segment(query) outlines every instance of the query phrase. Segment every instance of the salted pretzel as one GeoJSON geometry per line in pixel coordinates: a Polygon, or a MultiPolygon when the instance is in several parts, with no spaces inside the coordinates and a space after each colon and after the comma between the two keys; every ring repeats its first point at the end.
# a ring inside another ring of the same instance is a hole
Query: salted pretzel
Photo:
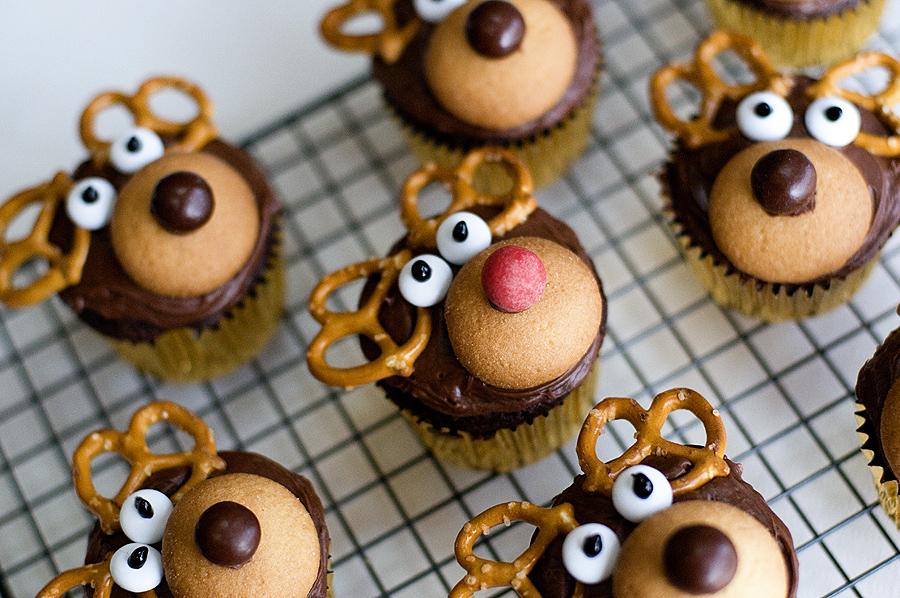
{"type": "Polygon", "coordinates": [[[528,218],[537,206],[533,193],[532,177],[524,163],[512,154],[499,148],[485,147],[473,151],[466,155],[454,171],[431,163],[413,174],[405,181],[401,193],[400,216],[409,233],[409,244],[414,247],[436,248],[437,229],[446,218],[457,212],[477,206],[502,206],[504,210],[487,222],[493,236],[501,235],[528,218]],[[432,182],[440,182],[452,193],[452,202],[441,215],[423,220],[418,210],[418,196],[420,191],[432,182]],[[488,164],[496,164],[504,167],[512,180],[512,187],[504,193],[494,194],[480,192],[473,187],[473,179],[477,169],[488,164]]]}
{"type": "MultiPolygon", "coordinates": [[[[560,536],[566,535],[578,526],[572,505],[567,502],[549,509],[536,506],[527,502],[510,502],[493,507],[478,515],[463,527],[456,539],[455,546],[456,558],[468,574],[450,591],[449,598],[467,598],[477,591],[504,586],[512,587],[523,598],[540,598],[540,594],[529,579],[528,574],[553,540],[560,536]],[[473,545],[477,538],[500,524],[508,525],[513,521],[523,521],[538,527],[538,532],[530,546],[519,556],[510,563],[491,561],[473,555],[473,545]]],[[[574,598],[579,598],[582,585],[578,582],[574,598]]]]}
{"type": "Polygon", "coordinates": [[[161,135],[174,137],[176,141],[170,150],[189,152],[198,150],[218,135],[217,129],[213,123],[213,108],[211,100],[199,87],[188,81],[175,77],[158,77],[145,81],[132,97],[120,92],[106,92],[96,97],[87,107],[83,113],[80,122],[80,135],[83,143],[91,155],[94,166],[101,167],[108,162],[111,141],[101,139],[96,135],[95,124],[97,116],[111,106],[119,105],[125,108],[133,117],[135,126],[147,128],[161,135]],[[155,114],[150,104],[151,96],[165,89],[174,89],[182,92],[195,101],[198,112],[194,118],[186,122],[175,122],[163,119],[155,114]]]}
{"type": "Polygon", "coordinates": [[[727,31],[718,31],[706,38],[697,48],[693,62],[689,64],[671,64],[657,71],[650,81],[650,97],[659,122],[664,126],[676,133],[687,147],[693,149],[706,144],[725,140],[732,134],[731,130],[715,129],[713,124],[716,113],[725,99],[737,100],[751,93],[767,89],[784,96],[792,85],[792,80],[777,71],[760,47],[743,35],[727,31]],[[682,80],[694,86],[702,96],[700,110],[696,117],[684,121],[675,114],[666,98],[666,91],[673,82],[682,80]],[[730,84],[722,80],[715,71],[713,65],[715,58],[726,50],[732,50],[740,56],[756,77],[754,81],[744,84],[730,84]]]}
{"type": "Polygon", "coordinates": [[[197,416],[183,407],[169,401],[158,401],[143,407],[134,414],[125,433],[112,430],[103,430],[92,433],[81,442],[73,456],[73,476],[76,493],[84,505],[97,516],[102,530],[109,535],[119,529],[119,515],[122,504],[152,473],[166,469],[187,466],[191,471],[189,479],[170,498],[174,504],[194,486],[208,477],[212,472],[225,468],[225,462],[217,455],[212,430],[197,416]],[[91,462],[102,453],[118,453],[131,465],[131,471],[119,492],[112,499],[101,496],[96,490],[91,475],[91,462]],[[151,452],[146,442],[146,434],[151,425],[160,422],[168,422],[191,436],[196,443],[190,451],[158,455],[151,452]]]}
{"type": "Polygon", "coordinates": [[[397,20],[394,9],[395,0],[350,0],[345,4],[337,7],[328,12],[322,21],[320,27],[322,35],[329,43],[342,50],[363,52],[374,56],[378,56],[387,63],[395,63],[420,27],[421,21],[417,18],[412,19],[401,27],[397,20]],[[383,24],[382,30],[376,33],[369,33],[357,35],[346,33],[344,28],[353,19],[365,14],[377,14],[383,24]]]}
{"type": "Polygon", "coordinates": [[[73,184],[68,175],[60,171],[51,181],[17,194],[0,207],[0,297],[0,301],[11,307],[24,307],[38,303],[61,290],[80,281],[90,242],[91,232],[78,226],[74,227],[72,244],[68,252],[48,241],[50,230],[57,211],[64,202],[73,184]],[[41,208],[33,227],[28,236],[12,241],[6,239],[11,225],[22,212],[34,204],[40,204],[41,208]],[[14,287],[14,276],[21,267],[35,258],[44,260],[48,268],[38,279],[23,287],[14,287]]]}

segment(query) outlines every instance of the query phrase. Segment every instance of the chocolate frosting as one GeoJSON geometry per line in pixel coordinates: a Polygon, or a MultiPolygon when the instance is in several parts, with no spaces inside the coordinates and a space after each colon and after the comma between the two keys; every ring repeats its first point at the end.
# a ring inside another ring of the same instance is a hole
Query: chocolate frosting
{"type": "Polygon", "coordinates": [[[747,5],[757,9],[771,12],[780,16],[798,20],[816,17],[825,17],[851,9],[860,3],[868,0],[733,0],[739,3],[747,5]]]}
{"type": "MultiPolygon", "coordinates": [[[[317,577],[306,598],[325,598],[327,590],[327,565],[330,539],[326,527],[323,507],[309,480],[259,454],[249,452],[221,451],[217,454],[226,461],[226,469],[211,476],[235,473],[245,473],[259,475],[280,483],[299,499],[309,513],[317,531],[320,549],[320,559],[317,577]]],[[[89,534],[85,564],[100,562],[109,553],[131,542],[123,532],[105,535],[97,522],[89,534]]],[[[188,480],[191,471],[186,466],[156,472],[147,479],[143,487],[159,490],[169,497],[188,480]]],[[[137,595],[114,585],[109,598],[137,598],[137,595]]],[[[159,598],[174,598],[164,578],[162,582],[155,590],[159,598]]],[[[93,598],[93,588],[84,586],[85,598],[93,598]]],[[[154,546],[159,550],[159,543],[154,546]]]]}
{"type": "Polygon", "coordinates": [[[891,468],[885,458],[880,432],[883,407],[888,394],[893,385],[900,376],[900,328],[891,333],[868,361],[863,366],[859,371],[856,387],[857,400],[863,405],[865,422],[859,429],[868,435],[868,440],[864,443],[863,448],[872,450],[874,455],[870,464],[884,467],[882,481],[897,480],[897,475],[891,468]]]}
{"type": "MultiPolygon", "coordinates": [[[[596,78],[599,62],[600,45],[590,3],[586,0],[550,0],[559,7],[572,23],[578,49],[577,70],[569,87],[556,105],[536,119],[513,128],[499,131],[484,128],[464,122],[444,109],[430,91],[424,68],[424,55],[434,24],[424,22],[399,59],[392,64],[388,64],[378,57],[373,58],[372,75],[382,85],[387,103],[413,128],[448,146],[464,148],[493,143],[503,144],[516,140],[525,140],[560,123],[583,103],[596,78]]],[[[397,0],[394,9],[400,27],[415,16],[411,0],[397,0]]]]}
{"type": "MultiPolygon", "coordinates": [[[[731,471],[728,476],[717,477],[697,489],[676,496],[674,502],[693,500],[716,500],[740,508],[755,518],[772,534],[780,548],[785,560],[788,579],[788,598],[795,598],[797,590],[799,566],[790,533],[785,525],[771,510],[762,496],[741,478],[741,466],[726,459],[731,471]]],[[[585,475],[576,476],[572,485],[554,498],[553,505],[569,503],[573,506],[575,518],[579,524],[598,522],[608,526],[616,533],[622,543],[637,526],[617,513],[610,498],[600,494],[584,493],[583,486],[585,475]]],[[[536,563],[529,577],[543,598],[572,598],[575,581],[566,571],[562,561],[561,550],[563,538],[559,537],[553,541],[536,563]]],[[[681,476],[692,467],[690,462],[680,457],[660,457],[650,456],[642,462],[658,469],[670,480],[681,476]]],[[[584,586],[584,598],[612,598],[612,578],[598,584],[584,586]]]]}
{"type": "MultiPolygon", "coordinates": [[[[262,278],[273,249],[280,205],[269,187],[263,172],[243,150],[215,139],[201,150],[225,161],[245,177],[259,205],[260,217],[260,232],[250,257],[242,270],[219,288],[199,297],[180,298],[158,295],[140,287],[128,276],[115,257],[108,226],[92,233],[90,247],[80,282],[61,291],[59,295],[85,322],[103,334],[136,342],[152,340],[167,330],[187,326],[199,329],[213,326],[232,308],[239,304],[262,278]]],[[[88,161],[78,167],[72,177],[76,181],[93,175],[108,179],[118,191],[129,178],[109,166],[99,169],[88,161]]],[[[61,209],[56,216],[51,233],[51,241],[64,248],[71,246],[72,224],[61,209]]]]}
{"type": "MultiPolygon", "coordinates": [[[[668,198],[666,207],[674,213],[674,221],[688,236],[693,244],[714,258],[716,263],[725,265],[729,273],[736,272],[735,268],[717,247],[713,239],[708,216],[709,195],[715,178],[727,162],[736,154],[755,142],[736,131],[725,141],[707,144],[696,149],[689,149],[680,144],[673,152],[661,175],[662,191],[668,198]]],[[[833,278],[843,278],[869,260],[880,250],[900,221],[900,160],[875,156],[859,146],[851,144],[837,149],[856,165],[867,184],[873,201],[873,218],[870,229],[860,249],[838,270],[801,285],[784,285],[790,293],[804,287],[809,293],[816,284],[827,285],[833,278]]],[[[811,138],[804,124],[804,114],[812,99],[804,92],[813,80],[799,75],[787,99],[794,113],[794,124],[787,138],[811,138]]],[[[893,132],[874,114],[861,108],[862,131],[886,137],[893,132]]],[[[724,102],[717,115],[714,124],[718,130],[736,127],[736,102],[724,102]]],[[[744,280],[752,280],[748,275],[738,272],[744,280]]],[[[765,283],[756,279],[757,285],[761,288],[765,283]]]]}
{"type": "MultiPolygon", "coordinates": [[[[439,428],[465,431],[476,437],[489,437],[500,429],[511,429],[546,413],[553,407],[560,404],[567,395],[584,380],[594,365],[605,333],[607,309],[604,297],[601,324],[593,344],[581,360],[560,377],[543,385],[523,390],[505,389],[488,385],[471,375],[458,361],[451,346],[444,318],[444,301],[431,307],[432,327],[431,339],[416,361],[413,372],[409,377],[392,376],[377,383],[385,390],[387,397],[403,409],[439,428]]],[[[505,235],[492,238],[493,242],[515,237],[532,236],[550,239],[574,252],[595,272],[592,262],[571,228],[538,207],[525,222],[513,228],[505,235]]],[[[400,345],[410,337],[416,321],[416,308],[403,299],[396,284],[388,294],[379,315],[379,321],[389,335],[400,345]]],[[[378,358],[379,351],[376,345],[365,337],[361,337],[363,352],[369,360],[378,358]]],[[[369,297],[378,279],[372,277],[363,290],[361,304],[369,297]]],[[[473,212],[489,219],[490,213],[483,208],[473,208],[473,212]]],[[[404,238],[392,249],[391,254],[406,246],[404,238]]],[[[459,270],[459,266],[452,266],[454,276],[459,270]]],[[[602,285],[598,277],[598,286],[602,295],[602,285]]]]}

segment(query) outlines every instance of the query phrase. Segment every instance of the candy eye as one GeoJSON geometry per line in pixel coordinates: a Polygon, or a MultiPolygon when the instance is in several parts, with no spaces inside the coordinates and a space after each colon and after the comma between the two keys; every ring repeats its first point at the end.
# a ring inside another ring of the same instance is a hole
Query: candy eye
{"type": "Polygon", "coordinates": [[[491,244],[491,232],[487,223],[481,217],[469,212],[457,212],[446,218],[438,228],[436,238],[438,250],[443,258],[453,264],[462,265],[491,244]]]}
{"type": "Polygon", "coordinates": [[[782,139],[787,136],[793,125],[793,112],[787,101],[782,97],[770,91],[761,91],[749,95],[740,102],[737,111],[737,121],[739,129],[745,136],[754,141],[769,141],[782,139]]]}
{"type": "Polygon", "coordinates": [[[805,123],[808,130],[813,137],[819,141],[833,147],[842,147],[847,145],[855,139],[861,129],[861,119],[859,111],[855,105],[845,99],[836,97],[826,97],[815,100],[808,108],[805,114],[805,123]]]}
{"type": "Polygon", "coordinates": [[[563,542],[562,551],[563,562],[568,573],[577,580],[585,584],[597,584],[610,577],[617,561],[620,549],[620,542],[615,533],[608,527],[599,523],[590,523],[578,527],[569,533],[563,542]]]}
{"type": "Polygon", "coordinates": [[[117,197],[116,189],[105,179],[97,177],[90,177],[77,182],[70,191],[66,200],[66,211],[70,219],[79,227],[89,230],[97,230],[109,223],[117,197]]]}
{"type": "Polygon", "coordinates": [[[420,307],[429,307],[441,301],[446,295],[452,279],[452,272],[449,265],[440,257],[430,254],[422,254],[411,259],[402,269],[399,278],[399,286],[402,296],[413,305],[420,307]]]}
{"type": "Polygon", "coordinates": [[[616,511],[626,519],[635,523],[639,523],[651,515],[664,509],[671,505],[673,500],[673,493],[671,485],[664,475],[657,469],[644,465],[635,465],[621,472],[613,484],[612,499],[616,511]]]}
{"type": "Polygon", "coordinates": [[[414,8],[419,17],[424,20],[433,23],[437,23],[441,21],[454,10],[460,6],[466,3],[467,0],[414,0],[414,8]]]}
{"type": "Polygon", "coordinates": [[[154,548],[145,544],[131,543],[123,546],[115,552],[110,562],[110,572],[114,582],[124,590],[135,593],[146,592],[155,588],[160,584],[163,578],[162,558],[160,552],[154,548]]]}
{"type": "Polygon", "coordinates": [[[120,513],[120,523],[123,531],[132,541],[148,544],[158,543],[162,538],[168,518],[174,508],[170,499],[164,493],[151,489],[141,489],[130,495],[123,504],[120,513]]]}
{"type": "Polygon", "coordinates": [[[163,156],[164,152],[164,146],[162,141],[156,133],[146,128],[137,127],[132,129],[118,139],[113,142],[110,148],[110,159],[114,167],[122,173],[131,174],[163,156]]]}

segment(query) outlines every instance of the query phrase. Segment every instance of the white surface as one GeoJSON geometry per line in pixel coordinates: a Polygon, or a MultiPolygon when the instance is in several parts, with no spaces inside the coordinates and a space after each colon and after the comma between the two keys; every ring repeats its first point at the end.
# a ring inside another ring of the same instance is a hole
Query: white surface
{"type": "Polygon", "coordinates": [[[100,92],[112,89],[132,93],[145,78],[160,74],[176,74],[200,83],[216,104],[216,122],[225,138],[235,139],[272,122],[365,70],[368,59],[335,51],[320,41],[317,23],[334,0],[267,0],[261,3],[232,0],[155,0],[151,2],[123,2],[119,0],[92,0],[88,2],[62,2],[46,0],[3,0],[0,4],[0,168],[0,201],[24,188],[48,180],[58,169],[69,169],[87,157],[77,132],[78,119],[87,103],[100,92]]]}

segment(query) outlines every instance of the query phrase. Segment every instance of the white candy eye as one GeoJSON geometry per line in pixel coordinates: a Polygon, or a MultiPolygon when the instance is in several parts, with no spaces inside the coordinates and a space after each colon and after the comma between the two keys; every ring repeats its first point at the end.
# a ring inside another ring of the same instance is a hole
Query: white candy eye
{"type": "Polygon", "coordinates": [[[737,109],[737,121],[739,129],[745,136],[754,141],[769,141],[782,139],[786,137],[792,128],[794,115],[790,106],[784,98],[770,91],[762,91],[750,94],[741,101],[737,109]]]}
{"type": "Polygon", "coordinates": [[[855,139],[861,129],[861,119],[859,111],[855,105],[845,99],[836,97],[824,97],[816,100],[809,106],[805,114],[805,123],[808,130],[813,137],[819,141],[833,147],[842,147],[847,145],[855,139]]]}
{"type": "Polygon", "coordinates": [[[660,471],[647,465],[635,465],[621,472],[613,484],[612,501],[617,512],[623,517],[631,522],[638,523],[671,505],[673,500],[673,492],[670,483],[660,471]]]}
{"type": "Polygon", "coordinates": [[[163,578],[163,571],[162,560],[160,552],[154,548],[145,544],[131,543],[123,546],[114,553],[110,563],[110,572],[114,582],[124,590],[135,593],[145,592],[156,588],[161,582],[163,578]]]}
{"type": "Polygon", "coordinates": [[[412,304],[419,307],[429,307],[441,301],[446,295],[452,280],[452,272],[449,265],[441,258],[432,254],[422,254],[411,259],[401,270],[399,281],[400,292],[405,299],[412,304]]]}
{"type": "Polygon", "coordinates": [[[457,212],[446,218],[438,228],[436,238],[438,250],[443,258],[449,262],[458,265],[462,265],[491,244],[492,235],[488,225],[481,217],[469,212],[457,212]]]}
{"type": "Polygon", "coordinates": [[[111,218],[117,195],[116,190],[109,181],[98,177],[91,177],[78,181],[69,192],[66,201],[66,211],[70,219],[79,227],[89,230],[98,230],[107,224],[111,218]]]}
{"type": "Polygon", "coordinates": [[[168,518],[174,508],[170,499],[164,493],[151,489],[141,489],[130,495],[123,504],[120,513],[120,523],[123,531],[132,541],[148,544],[158,543],[162,538],[168,518]]]}
{"type": "Polygon", "coordinates": [[[419,17],[424,20],[433,23],[437,23],[441,21],[454,10],[460,6],[466,3],[467,0],[414,0],[414,8],[419,17]]]}
{"type": "Polygon", "coordinates": [[[139,127],[135,127],[113,142],[110,148],[110,159],[113,165],[118,171],[128,174],[136,172],[148,164],[162,157],[164,153],[164,145],[159,136],[151,130],[139,127]]]}
{"type": "Polygon", "coordinates": [[[598,584],[611,576],[617,562],[620,549],[620,542],[615,533],[608,526],[598,523],[590,523],[578,527],[570,532],[565,538],[562,548],[562,556],[564,565],[569,574],[577,580],[585,584],[598,584]]]}

